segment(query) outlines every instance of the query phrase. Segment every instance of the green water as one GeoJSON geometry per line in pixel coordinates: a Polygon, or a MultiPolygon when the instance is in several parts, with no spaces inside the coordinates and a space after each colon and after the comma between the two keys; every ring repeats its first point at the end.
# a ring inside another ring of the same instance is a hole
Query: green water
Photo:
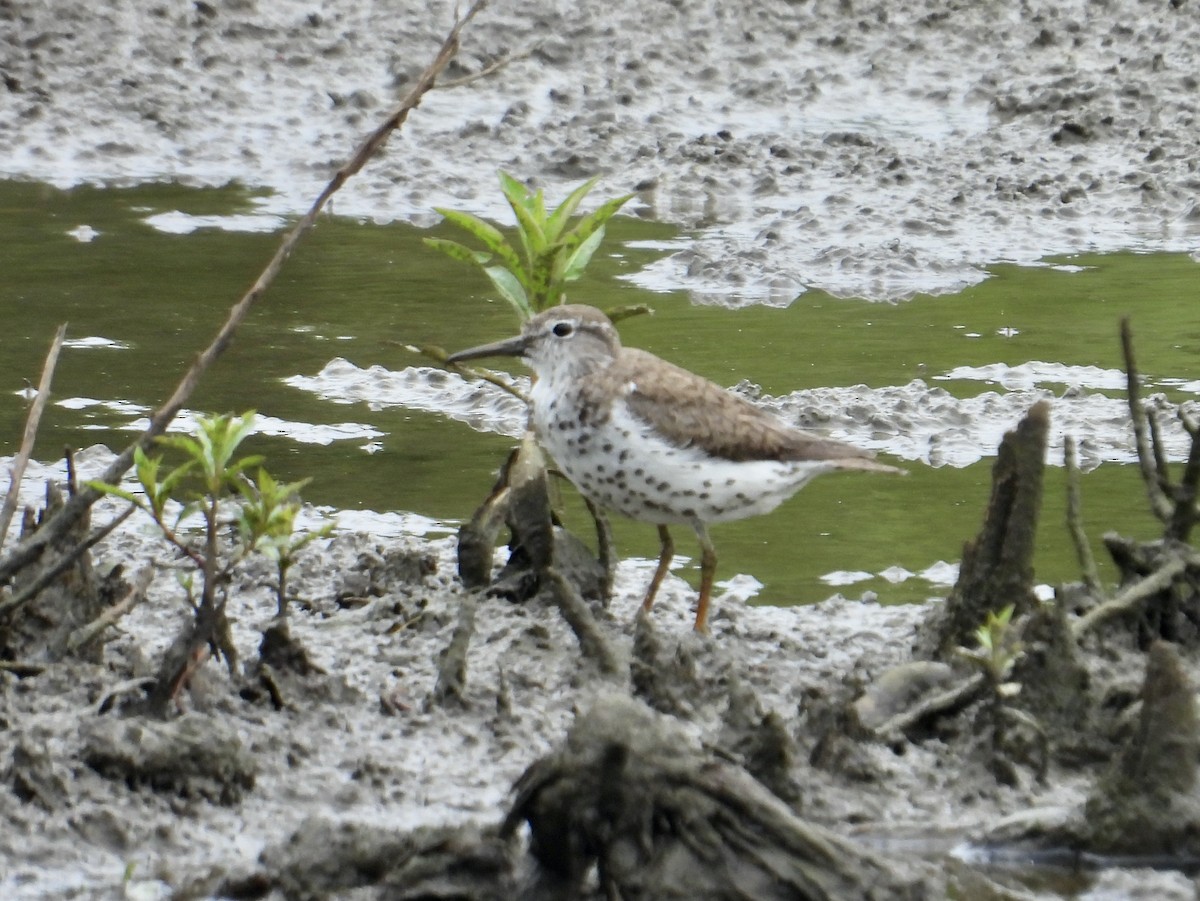
{"type": "MultiPolygon", "coordinates": [[[[1127,254],[1057,261],[1090,268],[1080,272],[998,265],[986,282],[952,297],[920,297],[903,305],[871,304],[808,293],[784,310],[755,307],[737,311],[691,305],[683,294],[651,294],[616,277],[647,265],[659,253],[626,244],[675,236],[666,226],[624,218],[613,223],[605,249],[571,299],[606,306],[649,302],[659,313],[622,324],[624,338],[727,385],[747,377],[772,394],[825,385],[899,385],[965,365],[1036,360],[1119,368],[1117,319],[1133,315],[1142,370],[1149,375],[1200,378],[1200,311],[1196,265],[1184,256],[1127,254]]],[[[512,314],[472,271],[422,247],[420,237],[434,232],[326,217],[300,248],[188,406],[213,412],[253,409],[282,419],[313,423],[362,422],[385,432],[380,453],[366,454],[359,439],[318,447],[281,438],[255,438],[254,447],[281,478],[314,477],[306,498],[339,507],[414,511],[444,521],[465,518],[486,493],[510,442],[429,413],[331,404],[280,382],[290,374],[314,375],[334,356],[395,369],[420,361],[399,345],[429,342],[456,349],[507,335],[515,328],[512,314]]],[[[22,378],[36,383],[55,326],[69,321],[69,337],[100,336],[129,344],[130,350],[66,348],[56,373],[54,395],[159,405],[273,252],[280,236],[203,229],[185,236],[160,233],[143,222],[152,213],[228,214],[253,211],[253,194],[237,187],[203,191],[173,186],[59,191],[39,185],[0,183],[0,352],[6,378],[0,393],[0,453],[14,453],[23,424],[22,378]],[[66,233],[85,223],[101,234],[84,244],[66,233]]],[[[807,602],[832,592],[817,577],[837,569],[878,571],[895,564],[916,572],[941,559],[955,561],[982,519],[991,459],[963,469],[908,464],[908,479],[847,475],[818,480],[773,515],[712,529],[721,560],[718,578],[748,572],[766,584],[761,599],[771,603],[807,602]]],[[[1107,464],[1084,478],[1086,525],[1095,542],[1109,528],[1144,538],[1156,535],[1134,469],[1107,464]]],[[[52,460],[67,446],[127,444],[131,433],[113,431],[127,416],[50,406],[42,423],[36,457],[52,460]]],[[[1047,582],[1071,578],[1077,572],[1062,525],[1062,469],[1048,470],[1038,575],[1047,582]]],[[[915,579],[894,587],[878,577],[845,590],[874,590],[889,601],[919,600],[938,591],[915,579]]],[[[624,555],[653,556],[657,547],[653,527],[617,522],[619,546],[624,555]]],[[[989,390],[976,382],[938,382],[961,397],[989,390]]],[[[678,535],[679,553],[696,555],[690,535],[678,535]]]]}

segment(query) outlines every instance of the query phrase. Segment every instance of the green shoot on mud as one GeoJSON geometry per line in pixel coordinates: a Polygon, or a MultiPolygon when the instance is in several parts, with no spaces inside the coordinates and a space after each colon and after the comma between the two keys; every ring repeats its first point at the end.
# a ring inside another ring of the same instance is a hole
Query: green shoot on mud
{"type": "Polygon", "coordinates": [[[516,218],[517,247],[494,226],[471,213],[436,207],[437,212],[478,240],[486,250],[475,250],[452,240],[426,237],[425,243],[455,259],[477,266],[486,274],[501,297],[513,307],[522,322],[551,306],[563,303],[567,285],[581,277],[604,237],[606,224],[634,194],[612,198],[572,225],[571,221],[580,203],[596,184],[599,177],[594,177],[575,188],[556,209],[547,212],[543,190],[532,189],[503,171],[499,175],[502,191],[516,218]]]}
{"type": "Polygon", "coordinates": [[[150,456],[139,449],[135,455],[135,476],[142,492],[136,493],[111,484],[92,482],[95,489],[122,498],[149,515],[165,539],[193,563],[195,570],[180,577],[196,616],[192,627],[183,638],[179,650],[183,663],[165,662],[160,684],[171,697],[205,646],[212,646],[224,656],[231,675],[236,669],[236,653],[225,612],[227,587],[235,567],[252,553],[261,553],[276,564],[278,577],[276,589],[280,618],[286,614],[287,574],[302,549],[312,541],[329,533],[334,524],[306,534],[296,534],[295,521],[301,505],[295,494],[308,482],[279,483],[262,468],[260,455],[235,456],[240,445],[254,430],[254,411],[239,416],[215,415],[199,419],[194,434],[163,436],[158,444],[181,455],[183,461],[166,470],[163,455],[150,456]],[[198,513],[203,521],[199,541],[181,526],[185,519],[198,513]],[[195,601],[193,575],[198,572],[201,578],[199,602],[195,601]],[[258,466],[257,479],[251,480],[246,472],[258,466]],[[236,526],[234,542],[228,538],[230,524],[236,526]],[[173,503],[181,505],[175,514],[168,512],[173,503]],[[228,517],[230,503],[237,509],[228,517]]]}
{"type": "Polygon", "coordinates": [[[1009,605],[999,611],[989,611],[986,621],[973,632],[978,646],[974,648],[958,647],[958,655],[982,672],[988,689],[985,711],[990,724],[991,768],[997,779],[1006,784],[1016,784],[1016,770],[1006,750],[1011,743],[1011,727],[1016,726],[1025,730],[1031,737],[1036,749],[1035,771],[1039,780],[1045,778],[1049,757],[1048,741],[1040,722],[1009,703],[1021,693],[1021,683],[1010,680],[1015,666],[1025,655],[1019,636],[1020,631],[1012,622],[1015,606],[1009,605]]]}
{"type": "Polygon", "coordinates": [[[976,648],[958,648],[959,655],[978,669],[984,674],[994,695],[1001,699],[1015,697],[1020,691],[1020,684],[1007,681],[1016,663],[1024,653],[1011,622],[1015,606],[1009,605],[998,612],[990,611],[984,624],[975,630],[976,648]]]}
{"type": "Polygon", "coordinates": [[[265,469],[260,467],[255,481],[239,480],[238,487],[243,499],[237,513],[237,528],[243,547],[260,553],[275,563],[277,570],[276,590],[279,616],[282,620],[287,614],[287,575],[303,548],[318,538],[328,537],[336,523],[328,522],[318,529],[302,533],[296,533],[295,520],[301,509],[299,493],[312,479],[305,479],[290,483],[277,482],[265,469]]]}

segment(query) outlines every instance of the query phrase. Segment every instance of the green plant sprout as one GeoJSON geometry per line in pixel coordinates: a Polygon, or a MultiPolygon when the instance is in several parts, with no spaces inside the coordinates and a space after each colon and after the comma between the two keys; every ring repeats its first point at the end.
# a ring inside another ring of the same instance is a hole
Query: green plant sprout
{"type": "Polygon", "coordinates": [[[959,647],[958,654],[985,674],[994,693],[1001,698],[1015,697],[1020,691],[1019,683],[1006,681],[1011,674],[1014,666],[1024,653],[1011,623],[1015,605],[1009,605],[998,612],[990,610],[984,624],[973,632],[979,647],[971,649],[959,647]]]}
{"type": "Polygon", "coordinates": [[[455,241],[438,238],[426,238],[424,243],[456,259],[479,267],[487,276],[502,298],[512,306],[522,322],[548,307],[565,302],[566,285],[580,278],[604,237],[606,224],[635,193],[609,199],[594,211],[571,225],[571,221],[580,203],[598,182],[599,177],[594,177],[575,188],[556,209],[547,213],[543,190],[535,191],[503,171],[499,176],[502,191],[515,216],[519,250],[493,225],[470,213],[443,208],[435,208],[445,219],[463,229],[483,244],[486,250],[475,250],[455,241]]]}
{"type": "Polygon", "coordinates": [[[183,463],[164,471],[163,458],[136,451],[134,472],[142,494],[101,482],[89,483],[98,490],[121,498],[149,514],[164,538],[190,560],[201,577],[199,602],[195,600],[194,572],[180,578],[196,617],[191,628],[179,643],[177,660],[172,663],[170,650],[158,683],[169,697],[174,693],[205,646],[213,646],[224,658],[231,674],[236,673],[236,653],[225,612],[225,588],[235,567],[251,553],[259,552],[276,563],[278,578],[276,588],[280,617],[286,614],[287,574],[303,547],[332,530],[332,522],[318,530],[297,536],[294,523],[301,506],[295,493],[308,482],[279,483],[262,468],[260,454],[234,458],[239,447],[254,430],[255,412],[249,411],[241,416],[216,415],[199,418],[194,434],[164,436],[157,443],[184,455],[183,463]],[[182,521],[197,512],[203,520],[201,547],[180,528],[182,521]],[[238,540],[232,545],[224,538],[229,521],[221,512],[232,497],[238,509],[232,518],[238,540]],[[168,514],[169,502],[179,502],[183,506],[173,517],[168,514]],[[257,480],[250,480],[246,472],[258,466],[257,480]]]}
{"type": "Polygon", "coordinates": [[[242,480],[237,483],[243,499],[237,514],[237,528],[243,546],[260,553],[274,562],[277,568],[276,588],[279,619],[287,617],[287,574],[296,561],[301,550],[316,539],[329,536],[336,524],[328,522],[315,530],[297,534],[295,527],[295,520],[302,506],[297,494],[312,480],[308,478],[287,484],[279,482],[260,466],[255,481],[242,480]]]}
{"type": "Polygon", "coordinates": [[[1007,784],[1016,784],[1016,771],[1006,752],[1006,746],[1010,744],[1010,726],[1019,726],[1027,730],[1035,745],[1035,772],[1039,780],[1045,778],[1049,760],[1048,739],[1040,723],[1033,717],[1007,703],[1021,692],[1021,683],[1010,680],[1014,667],[1025,654],[1012,618],[1016,606],[1009,605],[999,611],[989,611],[986,621],[973,632],[978,646],[973,648],[958,647],[958,654],[982,673],[988,688],[986,709],[991,728],[991,769],[996,778],[1007,784]]]}

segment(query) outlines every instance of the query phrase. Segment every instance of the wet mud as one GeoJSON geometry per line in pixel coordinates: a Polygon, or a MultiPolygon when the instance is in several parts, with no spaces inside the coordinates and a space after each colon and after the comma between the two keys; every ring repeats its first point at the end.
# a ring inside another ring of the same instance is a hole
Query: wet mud
{"type": "MultiPolygon", "coordinates": [[[[269,566],[246,564],[228,587],[231,637],[245,668],[200,663],[165,718],[135,709],[170,642],[191,615],[178,581],[179,562],[143,524],[130,519],[91,553],[96,573],[148,573],[143,598],[84,656],[65,648],[76,621],[10,630],[0,690],[0,891],[9,898],[669,897],[663,886],[682,885],[690,897],[762,897],[770,878],[816,897],[1195,897],[1197,562],[1182,542],[1111,544],[1126,581],[1111,598],[1068,585],[1049,606],[1028,600],[1010,666],[984,672],[957,654],[979,617],[941,619],[942,606],[889,608],[839,596],[805,609],[746,608],[737,598],[716,597],[711,641],[690,633],[692,590],[670,577],[649,620],[635,617],[648,573],[633,562],[617,566],[606,606],[543,570],[532,590],[499,594],[463,587],[454,539],[378,538],[365,526],[314,544],[294,569],[289,641],[263,647],[277,612],[269,566]],[[1103,604],[1142,590],[1149,602],[1102,614],[1103,604]]],[[[1092,249],[1195,249],[1195,121],[1200,22],[1193,4],[1117,2],[1022,8],[984,4],[814,3],[494,6],[472,27],[454,74],[467,77],[513,55],[500,72],[433,95],[382,158],[338,198],[338,214],[429,222],[434,204],[494,213],[496,168],[557,186],[602,173],[611,191],[638,190],[645,214],[695,230],[695,238],[636,280],[687,289],[698,302],[785,303],[808,287],[886,300],[978,282],[987,263],[1092,249]]],[[[227,0],[176,7],[0,3],[6,109],[0,119],[0,172],[59,184],[159,180],[271,187],[262,214],[301,210],[422,65],[446,29],[443,8],[227,0]]],[[[983,584],[992,570],[1028,589],[1021,566],[1000,566],[1009,543],[987,527],[976,541],[983,584]]],[[[102,470],[103,450],[77,460],[83,478],[102,470]]],[[[24,501],[39,501],[45,467],[31,477],[24,501]]],[[[508,558],[473,563],[492,582],[508,558]]],[[[112,520],[119,506],[104,501],[92,525],[112,520]]],[[[998,442],[970,433],[957,443],[973,448],[998,442]]],[[[1011,429],[1038,397],[1002,418],[1011,429]]],[[[1165,430],[1173,458],[1188,439],[1165,430]]],[[[920,386],[932,406],[954,402],[920,386]]]]}
{"type": "MultiPolygon", "coordinates": [[[[601,174],[606,195],[638,190],[644,213],[696,233],[675,253],[634,280],[685,290],[701,302],[786,304],[807,288],[877,299],[956,291],[985,277],[983,266],[1000,261],[1032,263],[1050,255],[1121,249],[1194,251],[1200,222],[1194,180],[1200,25],[1193,4],[1134,2],[1011,5],[773,0],[731,7],[720,3],[492,4],[471,26],[445,83],[468,80],[430,95],[399,137],[336,200],[340,215],[433,223],[435,205],[503,215],[494,175],[500,167],[555,188],[601,174]]],[[[223,1],[180,6],[118,7],[42,2],[0,6],[0,63],[8,103],[0,124],[0,172],[59,184],[171,180],[210,185],[235,181],[276,191],[261,204],[266,216],[305,210],[334,170],[422,69],[448,27],[452,5],[223,1]]]]}

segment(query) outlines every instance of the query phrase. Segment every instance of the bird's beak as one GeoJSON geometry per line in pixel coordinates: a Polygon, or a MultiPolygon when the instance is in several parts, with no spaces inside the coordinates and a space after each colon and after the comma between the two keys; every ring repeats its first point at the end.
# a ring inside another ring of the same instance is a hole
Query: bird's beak
{"type": "Polygon", "coordinates": [[[449,364],[457,363],[480,358],[500,356],[522,356],[525,352],[528,343],[525,336],[521,335],[515,337],[492,343],[471,348],[454,353],[448,356],[445,362],[449,364]]]}

